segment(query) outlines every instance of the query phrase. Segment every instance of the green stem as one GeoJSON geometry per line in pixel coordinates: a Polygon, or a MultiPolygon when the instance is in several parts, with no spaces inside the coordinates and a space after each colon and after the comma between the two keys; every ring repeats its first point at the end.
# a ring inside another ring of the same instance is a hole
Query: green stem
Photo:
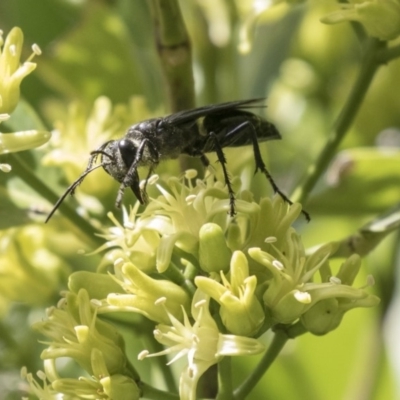
{"type": "Polygon", "coordinates": [[[361,69],[358,77],[352,89],[347,101],[334,126],[331,134],[324,148],[315,163],[309,168],[305,182],[302,186],[297,188],[292,197],[293,201],[303,203],[305,202],[308,196],[320,177],[323,173],[336,153],[338,147],[343,139],[355,117],[361,105],[367,91],[380,64],[377,58],[378,51],[386,44],[373,38],[367,39],[366,49],[361,64],[361,69]]]}
{"type": "Polygon", "coordinates": [[[232,385],[231,362],[231,357],[224,357],[218,364],[218,385],[219,391],[216,400],[232,400],[232,393],[233,389],[232,385]]]}
{"type": "MultiPolygon", "coordinates": [[[[59,196],[52,190],[40,179],[35,175],[33,171],[22,159],[18,154],[9,154],[10,162],[13,166],[13,170],[18,176],[38,193],[51,203],[53,204],[58,200],[59,196]]],[[[63,203],[58,210],[70,221],[74,228],[72,230],[77,231],[85,238],[85,242],[89,240],[94,245],[98,246],[103,244],[103,240],[94,234],[100,232],[86,220],[77,214],[73,208],[66,203],[63,203]]]]}
{"type": "Polygon", "coordinates": [[[377,54],[377,60],[382,64],[388,63],[389,62],[396,58],[400,57],[400,45],[396,45],[398,46],[394,46],[381,49],[377,54]]]}
{"type": "Polygon", "coordinates": [[[151,0],[150,3],[152,10],[155,32],[156,45],[167,89],[171,111],[176,112],[181,110],[193,108],[195,104],[194,85],[194,81],[192,67],[191,44],[177,0],[151,0]]]}
{"type": "MultiPolygon", "coordinates": [[[[149,3],[152,10],[154,24],[156,47],[159,57],[168,96],[170,111],[174,113],[183,110],[191,109],[195,107],[195,101],[194,80],[192,66],[192,55],[190,39],[188,35],[184,21],[177,0],[151,0],[149,3]]],[[[203,168],[202,164],[198,158],[180,157],[180,170],[184,171],[191,168],[195,169],[202,174],[203,168]]]]}
{"type": "MultiPolygon", "coordinates": [[[[175,379],[173,369],[168,365],[168,361],[167,355],[161,355],[152,359],[153,364],[152,367],[160,371],[165,384],[166,388],[169,392],[177,392],[177,387],[175,379]]],[[[160,352],[164,350],[164,346],[157,341],[154,337],[153,333],[154,329],[154,323],[150,321],[145,318],[144,317],[142,323],[140,326],[142,340],[145,344],[146,349],[151,353],[156,353],[160,352]]]]}
{"type": "Polygon", "coordinates": [[[161,274],[164,278],[175,283],[180,286],[192,297],[196,289],[191,281],[186,278],[183,274],[182,272],[175,264],[172,260],[167,270],[161,274]]]}
{"type": "Polygon", "coordinates": [[[285,331],[281,330],[276,332],[271,344],[267,351],[255,369],[251,374],[234,392],[233,398],[237,400],[245,399],[248,394],[254,389],[254,387],[260,380],[275,360],[286,343],[288,341],[289,337],[285,331]]]}
{"type": "Polygon", "coordinates": [[[157,400],[161,399],[166,400],[179,400],[179,395],[177,394],[172,393],[163,391],[155,388],[150,385],[143,382],[141,382],[142,396],[143,397],[147,399],[152,399],[157,400]]]}

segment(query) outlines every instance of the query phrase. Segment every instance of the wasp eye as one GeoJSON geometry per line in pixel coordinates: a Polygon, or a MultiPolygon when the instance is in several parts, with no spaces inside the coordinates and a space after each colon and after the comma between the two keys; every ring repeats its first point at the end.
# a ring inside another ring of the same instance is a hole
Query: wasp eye
{"type": "Polygon", "coordinates": [[[121,156],[126,167],[129,168],[133,162],[135,158],[137,149],[136,145],[130,140],[127,140],[123,139],[119,141],[118,145],[121,156]]]}

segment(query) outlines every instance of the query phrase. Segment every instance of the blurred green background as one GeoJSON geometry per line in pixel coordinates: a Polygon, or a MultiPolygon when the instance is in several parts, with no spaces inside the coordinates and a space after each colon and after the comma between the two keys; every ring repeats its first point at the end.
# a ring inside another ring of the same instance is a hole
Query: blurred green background
{"type": "MultiPolygon", "coordinates": [[[[183,0],[180,4],[192,45],[196,105],[258,97],[267,97],[266,117],[279,127],[283,140],[262,145],[262,152],[276,181],[282,190],[289,194],[302,183],[308,168],[318,156],[340,111],[344,107],[362,64],[362,47],[357,27],[346,24],[330,26],[321,24],[318,20],[338,6],[332,1],[276,5],[256,18],[252,17],[254,2],[245,0],[183,0]]],[[[25,34],[26,58],[30,53],[29,46],[37,42],[44,53],[34,60],[39,66],[22,84],[23,101],[2,131],[44,127],[54,133],[55,141],[38,150],[17,153],[36,178],[60,195],[85,166],[89,154],[98,144],[86,138],[87,121],[96,99],[105,95],[114,107],[115,114],[124,122],[112,129],[113,135],[120,136],[129,125],[139,120],[168,113],[171,109],[155,44],[153,23],[148,0],[13,0],[0,2],[0,28],[6,35],[13,26],[20,26],[25,34]],[[76,159],[42,162],[50,152],[64,147],[76,159]],[[76,137],[59,139],[59,132],[72,132],[76,137]]],[[[87,235],[87,231],[56,214],[47,226],[42,221],[52,207],[39,190],[33,190],[29,178],[22,180],[17,167],[11,174],[0,174],[0,399],[18,399],[23,385],[19,378],[19,370],[25,364],[31,372],[42,368],[40,357],[41,346],[28,325],[44,315],[44,308],[56,304],[59,291],[66,288],[68,273],[79,269],[95,270],[101,256],[82,256],[77,250],[93,251],[102,241],[87,235]]],[[[304,336],[290,343],[249,399],[400,399],[400,316],[398,291],[399,235],[395,231],[364,259],[365,277],[371,273],[377,282],[373,289],[383,300],[377,309],[357,309],[346,316],[339,329],[324,337],[304,336]]],[[[344,238],[356,232],[361,226],[400,202],[400,60],[394,60],[379,69],[334,161],[318,182],[304,207],[313,216],[310,224],[300,221],[298,227],[307,246],[344,238]]],[[[69,200],[72,205],[82,204],[98,226],[110,224],[105,214],[113,208],[117,186],[103,171],[98,171],[78,191],[77,200],[69,200]]],[[[252,149],[226,149],[230,173],[241,176],[244,185],[260,196],[271,192],[260,173],[253,178],[254,167],[252,149]]],[[[180,162],[172,161],[161,164],[157,171],[161,177],[180,173],[180,162]]],[[[255,358],[233,360],[239,378],[254,366],[255,358]]],[[[13,156],[2,156],[0,161],[13,164],[13,156]]],[[[126,204],[133,201],[133,196],[127,195],[126,204]]]]}

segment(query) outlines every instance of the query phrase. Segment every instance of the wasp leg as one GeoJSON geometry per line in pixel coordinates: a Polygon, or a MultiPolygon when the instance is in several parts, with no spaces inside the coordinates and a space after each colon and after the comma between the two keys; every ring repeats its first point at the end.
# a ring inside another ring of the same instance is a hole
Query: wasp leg
{"type": "Polygon", "coordinates": [[[200,159],[204,167],[207,168],[210,166],[210,162],[206,155],[205,154],[201,154],[200,157],[200,159]]]}
{"type": "MultiPolygon", "coordinates": [[[[151,141],[147,139],[143,139],[138,148],[136,154],[135,158],[128,170],[119,188],[115,204],[116,208],[120,208],[124,192],[127,187],[131,187],[134,193],[142,205],[144,203],[147,196],[140,188],[140,183],[138,177],[137,168],[139,164],[142,159],[144,151],[146,146],[154,158],[153,164],[156,165],[158,164],[158,154],[157,150],[151,142],[151,141]]],[[[153,167],[150,167],[150,171],[146,179],[145,185],[147,185],[147,181],[149,177],[153,167]]]]}
{"type": "Polygon", "coordinates": [[[232,217],[236,215],[235,206],[235,194],[233,190],[228,172],[226,168],[227,162],[221,146],[219,142],[217,137],[213,131],[209,133],[210,138],[214,141],[215,146],[215,150],[218,160],[222,167],[225,183],[228,189],[229,199],[229,207],[230,205],[229,215],[232,217]]]}
{"type": "Polygon", "coordinates": [[[159,162],[159,156],[157,150],[153,144],[150,141],[146,144],[148,144],[148,149],[151,154],[153,158],[152,164],[149,168],[143,187],[142,189],[141,187],[141,195],[144,203],[148,203],[148,197],[147,192],[146,190],[149,178],[150,178],[159,162]]]}
{"type": "Polygon", "coordinates": [[[154,171],[154,167],[152,166],[150,167],[149,168],[148,173],[145,180],[142,188],[141,189],[141,194],[143,201],[143,203],[148,203],[148,197],[147,192],[146,190],[149,178],[150,178],[154,171]]]}
{"type": "MultiPolygon", "coordinates": [[[[256,132],[253,125],[247,121],[238,126],[232,131],[228,134],[236,133],[233,131],[238,131],[243,128],[249,126],[250,128],[253,147],[253,151],[255,159],[256,166],[255,173],[259,170],[264,174],[272,187],[275,193],[279,194],[284,201],[290,205],[294,204],[279,188],[273,179],[271,175],[267,169],[261,155],[260,149],[256,132]]],[[[304,210],[301,210],[307,221],[310,221],[310,215],[304,210]]]]}

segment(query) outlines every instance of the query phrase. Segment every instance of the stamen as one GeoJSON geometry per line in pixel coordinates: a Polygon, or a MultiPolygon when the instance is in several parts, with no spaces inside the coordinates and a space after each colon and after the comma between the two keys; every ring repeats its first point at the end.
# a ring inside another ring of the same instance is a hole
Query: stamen
{"type": "Polygon", "coordinates": [[[44,372],[40,370],[36,372],[36,374],[38,378],[44,381],[46,381],[47,378],[45,372],[44,372]]]}
{"type": "Polygon", "coordinates": [[[203,299],[201,300],[196,303],[195,303],[194,307],[196,308],[200,308],[202,306],[207,302],[205,301],[207,300],[203,299]]]}
{"type": "Polygon", "coordinates": [[[42,54],[42,52],[39,46],[35,43],[32,46],[32,50],[36,56],[37,54],[38,56],[42,54]]]}
{"type": "Polygon", "coordinates": [[[23,366],[20,371],[20,374],[22,379],[26,379],[27,375],[28,375],[28,371],[26,366],[23,366]]]}
{"type": "Polygon", "coordinates": [[[193,203],[197,196],[193,194],[189,195],[185,198],[186,203],[189,205],[191,205],[193,203]]]}
{"type": "Polygon", "coordinates": [[[118,268],[122,266],[124,263],[125,262],[123,258],[117,258],[114,262],[114,267],[118,268]]]}
{"type": "Polygon", "coordinates": [[[299,302],[304,304],[308,304],[311,303],[311,295],[307,292],[296,291],[294,294],[295,299],[299,302]]]}
{"type": "Polygon", "coordinates": [[[142,360],[148,356],[149,355],[149,351],[148,350],[145,350],[141,351],[138,355],[138,360],[142,360]]]}
{"type": "Polygon", "coordinates": [[[154,304],[157,305],[162,305],[166,303],[167,299],[166,297],[162,297],[158,299],[157,299],[154,304]]]}
{"type": "Polygon", "coordinates": [[[12,169],[11,165],[7,164],[0,164],[0,170],[5,173],[9,173],[12,169]]]}
{"type": "Polygon", "coordinates": [[[148,180],[148,184],[150,185],[154,185],[159,179],[159,175],[157,174],[153,174],[148,180]]]}
{"type": "Polygon", "coordinates": [[[267,237],[264,242],[267,243],[273,243],[277,242],[277,238],[272,236],[268,237],[267,237]]]}
{"type": "Polygon", "coordinates": [[[273,260],[272,263],[272,265],[276,268],[280,270],[283,270],[284,269],[284,265],[279,261],[277,260],[273,260]]]}
{"type": "Polygon", "coordinates": [[[332,276],[329,278],[329,282],[336,285],[340,285],[342,283],[340,279],[338,277],[332,276]]]}
{"type": "Polygon", "coordinates": [[[189,169],[185,171],[184,175],[187,180],[189,180],[193,179],[197,177],[198,173],[195,169],[189,169]]]}
{"type": "Polygon", "coordinates": [[[13,44],[9,46],[9,50],[11,55],[14,56],[16,56],[16,46],[13,44]]]}
{"type": "Polygon", "coordinates": [[[91,299],[90,302],[94,307],[99,307],[103,304],[102,303],[100,300],[96,299],[91,299]]]}
{"type": "Polygon", "coordinates": [[[63,298],[59,298],[61,299],[57,302],[57,308],[61,308],[66,304],[66,300],[63,296],[63,298]]]}

